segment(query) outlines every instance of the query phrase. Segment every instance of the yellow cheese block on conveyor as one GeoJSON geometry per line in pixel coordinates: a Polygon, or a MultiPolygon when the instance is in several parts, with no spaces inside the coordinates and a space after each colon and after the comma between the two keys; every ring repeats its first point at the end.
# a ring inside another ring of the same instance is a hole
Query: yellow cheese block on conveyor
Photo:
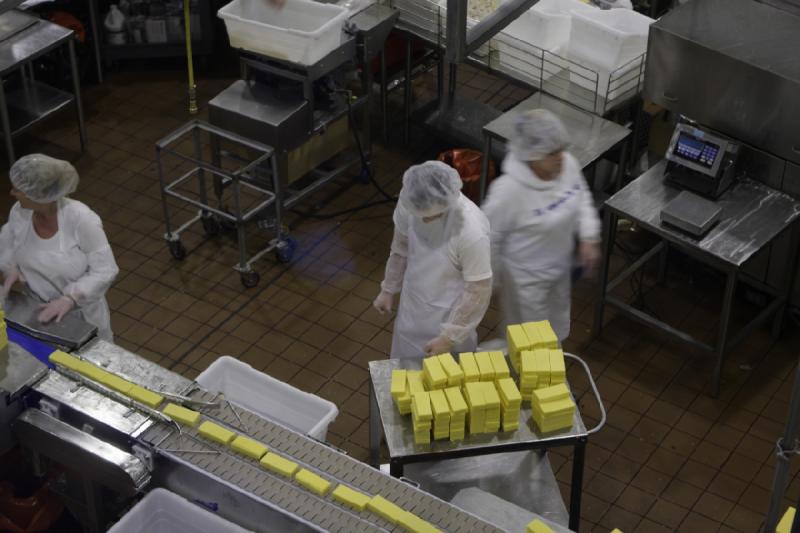
{"type": "Polygon", "coordinates": [[[569,388],[564,384],[559,384],[548,387],[537,389],[532,393],[535,401],[538,403],[542,403],[571,398],[569,388]]]}
{"type": "Polygon", "coordinates": [[[371,498],[367,505],[367,509],[389,522],[393,524],[399,524],[405,512],[404,510],[395,504],[380,496],[376,495],[371,498]]]}
{"type": "Polygon", "coordinates": [[[359,511],[364,511],[371,497],[365,494],[355,490],[343,484],[339,484],[331,493],[333,499],[344,505],[348,506],[359,511]]]}
{"type": "Polygon", "coordinates": [[[200,436],[207,439],[227,446],[237,435],[233,432],[219,425],[209,421],[205,421],[198,427],[198,432],[200,436]]]}
{"type": "Polygon", "coordinates": [[[433,356],[423,359],[423,378],[424,382],[427,386],[428,390],[444,388],[448,384],[448,379],[447,375],[442,367],[438,356],[433,356]]]}
{"type": "Polygon", "coordinates": [[[796,511],[795,507],[790,506],[785,513],[776,528],[775,533],[790,533],[793,523],[795,517],[796,511]]]}
{"type": "Polygon", "coordinates": [[[230,444],[231,449],[243,455],[247,456],[256,460],[260,460],[268,451],[268,447],[262,443],[250,438],[240,435],[232,440],[230,444]]]}
{"type": "Polygon", "coordinates": [[[536,519],[527,524],[526,533],[553,533],[552,529],[539,519],[536,519]]]}
{"type": "Polygon", "coordinates": [[[399,397],[405,393],[406,389],[406,370],[402,369],[396,369],[392,370],[390,391],[392,396],[395,401],[397,401],[399,397]]]}
{"type": "Polygon", "coordinates": [[[488,352],[491,359],[494,371],[495,379],[509,378],[510,372],[508,365],[504,356],[501,351],[496,351],[492,352],[488,352]]]}
{"type": "Polygon", "coordinates": [[[426,521],[410,512],[404,511],[399,517],[398,525],[402,527],[406,531],[410,533],[441,533],[441,531],[426,521]]]}
{"type": "Polygon", "coordinates": [[[519,372],[520,358],[520,352],[531,349],[531,344],[524,330],[521,325],[508,325],[506,333],[509,358],[514,369],[519,372]]]}
{"type": "Polygon", "coordinates": [[[474,357],[474,353],[470,352],[460,353],[459,356],[460,365],[464,375],[464,382],[474,382],[480,380],[480,372],[474,357]]]}
{"type": "Polygon", "coordinates": [[[448,378],[447,385],[450,386],[460,386],[464,379],[464,373],[462,369],[450,353],[443,353],[438,356],[440,363],[448,378]]]}
{"type": "Polygon", "coordinates": [[[133,385],[126,395],[137,401],[146,405],[151,408],[156,408],[164,401],[164,397],[154,392],[137,385],[133,385]]]}
{"type": "Polygon", "coordinates": [[[268,452],[261,458],[260,463],[262,467],[273,472],[288,478],[292,477],[294,473],[298,470],[299,466],[298,464],[290,460],[280,456],[272,452],[268,452]]]}
{"type": "Polygon", "coordinates": [[[300,469],[295,475],[295,480],[301,485],[308,490],[319,496],[324,496],[330,490],[332,483],[324,478],[306,469],[300,469]]]}
{"type": "Polygon", "coordinates": [[[200,419],[200,413],[173,403],[168,403],[162,412],[173,420],[181,424],[192,427],[195,427],[198,423],[200,419]]]}
{"type": "Polygon", "coordinates": [[[495,372],[489,352],[474,353],[475,360],[478,366],[480,374],[480,381],[492,381],[495,377],[495,372]]]}

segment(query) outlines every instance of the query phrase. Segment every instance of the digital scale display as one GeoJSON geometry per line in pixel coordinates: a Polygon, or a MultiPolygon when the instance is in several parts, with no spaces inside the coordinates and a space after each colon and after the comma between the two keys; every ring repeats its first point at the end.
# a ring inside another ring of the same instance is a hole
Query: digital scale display
{"type": "Polygon", "coordinates": [[[710,142],[701,139],[684,131],[680,133],[672,153],[677,156],[709,169],[713,167],[720,150],[720,146],[710,142]]]}

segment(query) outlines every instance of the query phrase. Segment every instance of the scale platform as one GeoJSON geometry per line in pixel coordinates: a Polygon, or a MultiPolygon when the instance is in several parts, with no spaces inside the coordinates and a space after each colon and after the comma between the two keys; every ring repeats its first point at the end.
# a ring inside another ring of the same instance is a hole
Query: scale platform
{"type": "Polygon", "coordinates": [[[661,221],[697,237],[701,237],[706,233],[718,222],[722,209],[718,204],[688,191],[682,191],[661,210],[661,221]]]}

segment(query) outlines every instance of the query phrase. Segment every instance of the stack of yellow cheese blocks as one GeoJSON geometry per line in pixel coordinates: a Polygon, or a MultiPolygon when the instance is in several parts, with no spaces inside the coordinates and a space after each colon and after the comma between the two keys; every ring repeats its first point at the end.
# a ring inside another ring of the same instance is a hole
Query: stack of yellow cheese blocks
{"type": "Polygon", "coordinates": [[[520,351],[520,389],[524,399],[528,401],[533,390],[566,382],[566,370],[563,352],[559,349],[537,349],[532,351],[520,351]]]}
{"type": "Polygon", "coordinates": [[[444,390],[437,389],[429,392],[433,417],[433,436],[434,440],[447,439],[450,435],[450,410],[446,395],[444,390]]]}
{"type": "Polygon", "coordinates": [[[430,393],[425,391],[413,393],[412,398],[411,406],[412,414],[412,422],[414,434],[414,439],[416,444],[426,444],[431,442],[431,432],[433,415],[431,406],[430,393]]]}
{"type": "Polygon", "coordinates": [[[538,349],[557,349],[559,346],[558,339],[548,321],[531,322],[517,325],[509,325],[507,328],[507,340],[509,357],[513,367],[518,373],[521,373],[521,352],[526,351],[532,351],[538,349]]]}
{"type": "Polygon", "coordinates": [[[7,326],[6,326],[4,309],[0,308],[0,350],[7,348],[8,344],[7,326]]]}
{"type": "Polygon", "coordinates": [[[437,357],[441,366],[447,376],[447,387],[460,386],[464,380],[464,372],[462,369],[450,353],[444,353],[434,357],[437,357]]]}
{"type": "Polygon", "coordinates": [[[532,394],[532,416],[538,427],[544,433],[571,428],[573,423],[573,418],[576,408],[575,404],[566,385],[564,383],[541,389],[536,389],[532,394]]]}
{"type": "Polygon", "coordinates": [[[470,434],[477,434],[484,433],[486,409],[486,403],[483,391],[483,382],[467,382],[464,387],[464,395],[468,408],[468,422],[470,434]]]}
{"type": "Polygon", "coordinates": [[[423,382],[427,390],[431,391],[433,390],[445,388],[448,384],[448,376],[442,367],[440,360],[438,356],[423,358],[423,382]]]}
{"type": "Polygon", "coordinates": [[[526,533],[553,533],[552,529],[539,519],[536,519],[527,524],[526,533]]]}
{"type": "Polygon", "coordinates": [[[509,377],[497,380],[496,385],[501,401],[502,411],[502,431],[506,432],[511,431],[516,431],[519,427],[519,416],[522,397],[513,379],[509,377]]]}
{"type": "Polygon", "coordinates": [[[450,387],[444,390],[447,399],[450,412],[450,441],[463,440],[465,436],[466,422],[466,417],[468,409],[459,387],[450,387]]]}
{"type": "Polygon", "coordinates": [[[482,382],[481,385],[483,389],[485,406],[484,433],[498,432],[500,430],[501,414],[501,400],[494,382],[482,382]]]}
{"type": "Polygon", "coordinates": [[[470,352],[459,353],[459,360],[464,376],[464,381],[465,383],[481,381],[481,375],[474,354],[470,352]]]}
{"type": "Polygon", "coordinates": [[[411,413],[411,406],[413,394],[417,392],[424,392],[425,388],[423,382],[422,371],[396,369],[392,371],[391,393],[400,413],[404,415],[411,413]]]}

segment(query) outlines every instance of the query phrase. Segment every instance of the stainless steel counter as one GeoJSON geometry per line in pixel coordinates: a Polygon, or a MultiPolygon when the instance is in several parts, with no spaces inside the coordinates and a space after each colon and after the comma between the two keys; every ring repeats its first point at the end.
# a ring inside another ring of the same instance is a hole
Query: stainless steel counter
{"type": "Polygon", "coordinates": [[[82,317],[79,310],[75,310],[65,315],[60,322],[51,322],[43,325],[38,319],[39,308],[42,302],[30,293],[11,291],[6,300],[6,319],[13,328],[45,342],[59,345],[71,350],[81,347],[96,334],[97,328],[87,323],[82,317]]]}
{"type": "Polygon", "coordinates": [[[606,206],[618,214],[663,237],[709,255],[712,259],[734,266],[741,266],[757,252],[800,216],[800,204],[789,196],[752,179],[746,179],[736,184],[716,201],[721,208],[720,222],[705,235],[699,239],[660,223],[660,211],[682,191],[664,182],[665,161],[661,161],[608,200],[606,206]]]}
{"type": "Polygon", "coordinates": [[[48,370],[46,366],[14,342],[9,342],[8,348],[0,350],[0,401],[4,405],[16,398],[18,394],[46,374],[48,370]]]}

